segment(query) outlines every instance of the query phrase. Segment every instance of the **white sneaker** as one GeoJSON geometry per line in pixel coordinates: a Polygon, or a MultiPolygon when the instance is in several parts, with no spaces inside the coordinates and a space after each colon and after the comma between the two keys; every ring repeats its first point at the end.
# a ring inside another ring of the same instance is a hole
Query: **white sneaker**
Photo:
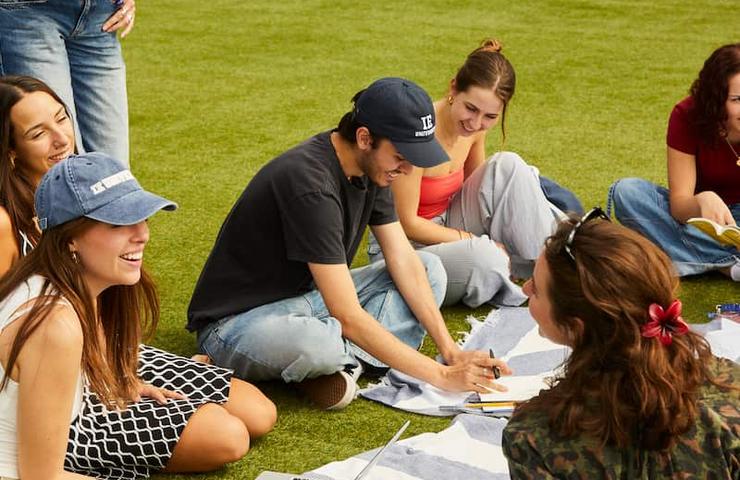
{"type": "Polygon", "coordinates": [[[740,262],[737,262],[731,267],[730,272],[730,276],[732,280],[736,282],[740,282],[740,262]]]}

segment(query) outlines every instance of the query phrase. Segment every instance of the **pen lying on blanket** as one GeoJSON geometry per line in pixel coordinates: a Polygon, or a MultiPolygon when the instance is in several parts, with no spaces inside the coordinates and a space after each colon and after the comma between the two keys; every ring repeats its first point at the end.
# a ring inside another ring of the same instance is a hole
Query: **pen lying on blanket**
{"type": "Polygon", "coordinates": [[[440,411],[449,411],[497,415],[504,415],[513,413],[516,406],[516,402],[467,402],[457,405],[443,405],[439,407],[440,411]]]}

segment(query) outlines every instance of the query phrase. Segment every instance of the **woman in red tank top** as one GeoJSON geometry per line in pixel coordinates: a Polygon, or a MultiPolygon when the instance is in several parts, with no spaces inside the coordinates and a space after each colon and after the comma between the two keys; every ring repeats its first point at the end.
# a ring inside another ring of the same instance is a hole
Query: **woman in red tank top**
{"type": "MultiPolygon", "coordinates": [[[[557,209],[553,209],[542,190],[538,173],[513,152],[499,152],[486,160],[485,141],[487,132],[500,121],[503,135],[507,108],[515,89],[515,70],[501,52],[501,45],[495,40],[487,40],[470,54],[450,84],[448,95],[435,102],[436,127],[435,136],[451,158],[449,162],[430,168],[415,168],[412,173],[398,178],[392,185],[398,215],[406,234],[417,248],[424,248],[440,256],[448,274],[448,291],[444,304],[464,303],[472,307],[491,301],[497,304],[520,305],[525,299],[518,286],[510,281],[512,270],[516,277],[528,277],[546,237],[551,234],[557,209]]],[[[561,189],[571,201],[574,209],[580,209],[580,205],[569,191],[561,189]]],[[[378,252],[377,246],[371,239],[370,250],[371,261],[378,252]]]]}

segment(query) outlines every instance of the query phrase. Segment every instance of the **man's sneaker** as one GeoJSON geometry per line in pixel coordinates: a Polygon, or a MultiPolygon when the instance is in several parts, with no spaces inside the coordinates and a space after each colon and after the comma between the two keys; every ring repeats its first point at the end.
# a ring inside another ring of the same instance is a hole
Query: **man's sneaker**
{"type": "Polygon", "coordinates": [[[344,371],[339,371],[332,374],[309,379],[302,381],[297,384],[297,388],[304,393],[307,398],[318,407],[324,410],[337,410],[342,409],[349,405],[356,396],[358,389],[357,384],[350,374],[344,371]]]}

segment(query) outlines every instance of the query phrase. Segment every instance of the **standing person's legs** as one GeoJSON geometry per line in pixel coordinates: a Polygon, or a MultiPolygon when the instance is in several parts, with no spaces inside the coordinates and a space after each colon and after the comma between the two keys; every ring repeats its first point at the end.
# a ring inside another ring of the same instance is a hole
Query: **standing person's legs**
{"type": "Polygon", "coordinates": [[[529,276],[546,238],[553,233],[555,225],[555,209],[547,200],[542,190],[538,176],[517,154],[510,152],[498,152],[466,179],[462,190],[452,199],[448,212],[447,224],[454,228],[461,228],[478,235],[487,234],[492,239],[504,244],[512,260],[512,272],[519,277],[529,276]]]}
{"type": "Polygon", "coordinates": [[[128,165],[129,159],[128,105],[126,83],[126,70],[121,51],[121,47],[115,32],[102,32],[102,25],[118,8],[112,0],[87,0],[89,7],[80,18],[75,28],[66,40],[72,86],[80,131],[85,150],[103,152],[128,165]]]}
{"type": "Polygon", "coordinates": [[[47,84],[64,102],[73,120],[78,152],[84,152],[78,124],[66,47],[64,38],[74,29],[82,9],[77,2],[55,2],[55,6],[47,3],[31,4],[20,4],[0,2],[0,75],[24,75],[36,78],[47,84]]]}
{"type": "Polygon", "coordinates": [[[117,8],[114,2],[107,0],[84,0],[80,2],[56,2],[9,4],[0,3],[0,72],[4,75],[27,75],[43,80],[63,100],[73,118],[78,152],[101,151],[128,165],[128,111],[125,78],[125,68],[116,34],[103,32],[101,28],[103,23],[117,8]]]}
{"type": "MultiPolygon", "coordinates": [[[[707,271],[730,267],[740,260],[740,254],[735,248],[723,246],[699,230],[689,225],[679,223],[670,215],[669,193],[667,189],[638,178],[626,178],[616,182],[610,187],[608,202],[608,214],[613,206],[615,216],[621,224],[642,234],[666,252],[672,260],[679,276],[699,274],[707,271]]],[[[733,206],[733,216],[740,221],[740,208],[733,206]]]]}

